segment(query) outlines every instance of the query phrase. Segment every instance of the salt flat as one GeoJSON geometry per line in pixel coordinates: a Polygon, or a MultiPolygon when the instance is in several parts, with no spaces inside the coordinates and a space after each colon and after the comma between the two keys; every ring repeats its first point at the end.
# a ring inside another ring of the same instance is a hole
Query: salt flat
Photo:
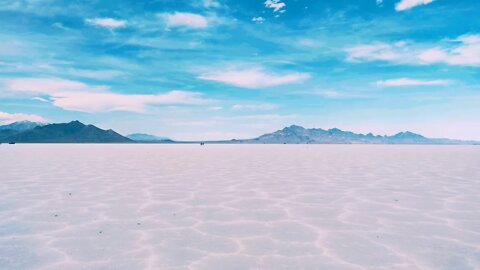
{"type": "Polygon", "coordinates": [[[480,146],[316,145],[133,145],[18,145],[0,145],[0,269],[273,269],[480,269],[480,146]]]}

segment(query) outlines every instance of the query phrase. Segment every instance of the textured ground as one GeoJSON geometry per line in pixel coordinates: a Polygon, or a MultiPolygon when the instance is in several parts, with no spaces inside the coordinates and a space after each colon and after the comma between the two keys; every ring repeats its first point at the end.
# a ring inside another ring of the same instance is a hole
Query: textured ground
{"type": "Polygon", "coordinates": [[[387,146],[257,145],[74,145],[18,145],[0,145],[0,269],[215,269],[306,269],[480,269],[480,146],[387,146]]]}

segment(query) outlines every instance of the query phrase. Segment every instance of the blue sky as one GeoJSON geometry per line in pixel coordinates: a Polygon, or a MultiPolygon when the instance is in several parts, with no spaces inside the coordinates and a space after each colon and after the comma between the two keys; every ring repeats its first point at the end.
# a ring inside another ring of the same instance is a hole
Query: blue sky
{"type": "Polygon", "coordinates": [[[140,132],[181,139],[216,139],[249,138],[293,124],[309,127],[338,128],[364,133],[391,134],[408,129],[428,136],[480,140],[480,2],[476,0],[267,0],[184,0],[129,1],[1,0],[0,8],[0,123],[24,120],[64,122],[76,119],[105,128],[112,128],[124,134],[140,132]]]}

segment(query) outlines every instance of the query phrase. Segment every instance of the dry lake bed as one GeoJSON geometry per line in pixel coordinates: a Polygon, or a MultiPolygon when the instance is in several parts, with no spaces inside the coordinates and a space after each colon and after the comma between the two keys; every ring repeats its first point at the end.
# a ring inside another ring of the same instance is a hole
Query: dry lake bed
{"type": "Polygon", "coordinates": [[[480,269],[480,146],[318,145],[4,145],[0,149],[0,270],[55,269],[126,269],[269,269],[273,270],[356,269],[480,269]]]}

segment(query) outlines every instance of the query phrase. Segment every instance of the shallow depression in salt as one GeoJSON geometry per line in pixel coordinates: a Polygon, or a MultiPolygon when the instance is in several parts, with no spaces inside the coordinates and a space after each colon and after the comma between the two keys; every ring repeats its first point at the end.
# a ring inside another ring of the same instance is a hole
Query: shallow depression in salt
{"type": "Polygon", "coordinates": [[[286,269],[480,269],[480,146],[272,145],[89,145],[18,145],[0,145],[0,269],[9,269],[286,269]]]}

